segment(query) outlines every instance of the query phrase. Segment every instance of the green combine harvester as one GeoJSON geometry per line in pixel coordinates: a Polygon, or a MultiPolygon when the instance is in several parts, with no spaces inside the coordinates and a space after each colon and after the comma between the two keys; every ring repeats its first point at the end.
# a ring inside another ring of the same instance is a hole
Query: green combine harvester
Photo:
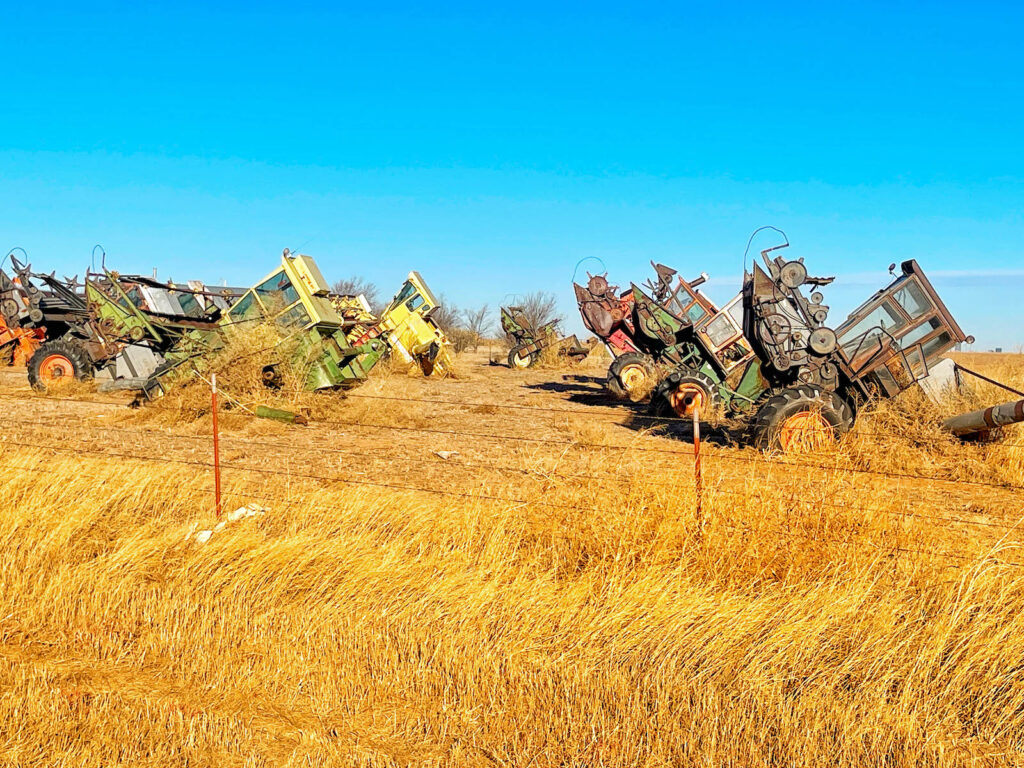
{"type": "Polygon", "coordinates": [[[652,389],[650,409],[656,417],[685,418],[720,407],[730,416],[746,422],[749,439],[758,447],[788,450],[837,438],[850,428],[860,407],[873,399],[892,397],[918,383],[952,375],[954,366],[941,358],[957,344],[974,341],[961,330],[916,261],[905,261],[890,284],[877,292],[835,329],[827,324],[828,310],[820,289],[834,279],[810,276],[802,260],[787,260],[773,254],[788,243],[761,251],[762,262],[745,275],[741,293],[720,309],[698,290],[704,279],[671,283],[676,271],[655,264],[659,279],[650,296],[636,285],[622,295],[601,276],[592,276],[587,286],[575,285],[583,321],[617,354],[608,379],[636,400],[652,389]]]}
{"type": "MultiPolygon", "coordinates": [[[[186,367],[203,368],[203,361],[222,347],[233,330],[254,322],[272,321],[292,344],[290,364],[303,368],[307,390],[320,390],[354,386],[365,379],[367,371],[378,358],[385,343],[376,339],[355,347],[346,339],[346,324],[328,299],[329,289],[314,261],[308,256],[292,255],[285,249],[280,266],[251,289],[228,298],[213,291],[195,289],[139,276],[123,276],[104,267],[101,273],[88,273],[81,290],[73,282],[31,272],[27,266],[18,265],[18,281],[6,281],[7,290],[0,300],[7,324],[45,329],[46,339],[28,361],[28,378],[33,387],[44,392],[68,380],[98,379],[103,388],[139,390],[151,398],[160,394],[169,374],[186,367]]],[[[280,378],[279,366],[269,366],[263,370],[266,383],[272,387],[280,378]]]]}

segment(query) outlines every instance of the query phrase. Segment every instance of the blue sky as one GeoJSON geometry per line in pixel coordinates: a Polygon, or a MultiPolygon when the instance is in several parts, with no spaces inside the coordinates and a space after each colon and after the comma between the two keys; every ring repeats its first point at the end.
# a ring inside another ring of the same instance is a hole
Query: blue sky
{"type": "Polygon", "coordinates": [[[571,330],[580,329],[569,282],[578,259],[596,255],[619,284],[647,278],[651,259],[715,278],[709,292],[723,301],[738,288],[746,239],[761,224],[780,226],[813,272],[839,276],[827,295],[835,320],[885,281],[888,263],[917,257],[979,348],[1024,345],[1024,68],[1019,51],[1024,7],[1010,4],[864,3],[837,10],[824,4],[498,4],[220,4],[216,10],[180,1],[173,4],[55,4],[0,9],[6,51],[0,86],[5,115],[0,130],[0,248],[25,247],[38,267],[80,274],[95,243],[103,243],[111,266],[170,277],[249,284],[271,269],[284,246],[314,255],[328,279],[362,273],[390,294],[413,267],[459,306],[476,306],[542,288],[558,294],[571,330]]]}

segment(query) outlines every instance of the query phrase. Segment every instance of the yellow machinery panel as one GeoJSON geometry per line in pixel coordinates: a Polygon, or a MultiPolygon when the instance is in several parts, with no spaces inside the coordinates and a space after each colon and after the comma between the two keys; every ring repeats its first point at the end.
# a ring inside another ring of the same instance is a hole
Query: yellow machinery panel
{"type": "Polygon", "coordinates": [[[439,303],[420,275],[415,271],[409,273],[407,280],[380,317],[378,325],[381,337],[386,339],[391,349],[407,362],[417,362],[425,374],[449,375],[453,373],[453,363],[448,339],[432,317],[439,303]]]}
{"type": "Polygon", "coordinates": [[[329,293],[329,287],[315,262],[311,257],[299,254],[291,257],[291,263],[298,281],[302,283],[312,296],[322,296],[326,297],[329,293]]]}

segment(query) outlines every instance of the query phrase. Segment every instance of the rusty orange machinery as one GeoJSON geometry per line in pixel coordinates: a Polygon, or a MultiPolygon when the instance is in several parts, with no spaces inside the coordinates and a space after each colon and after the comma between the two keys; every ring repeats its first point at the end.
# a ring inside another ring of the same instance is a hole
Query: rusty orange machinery
{"type": "Polygon", "coordinates": [[[32,355],[45,340],[46,333],[44,328],[13,328],[8,326],[4,318],[0,315],[0,358],[9,364],[17,366],[24,366],[32,355]]]}

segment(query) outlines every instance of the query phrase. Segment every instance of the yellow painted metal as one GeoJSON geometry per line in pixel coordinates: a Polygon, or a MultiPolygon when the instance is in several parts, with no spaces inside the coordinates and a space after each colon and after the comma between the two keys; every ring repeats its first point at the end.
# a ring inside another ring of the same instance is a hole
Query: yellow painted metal
{"type": "Polygon", "coordinates": [[[290,258],[291,267],[296,277],[296,282],[301,282],[307,289],[312,296],[328,296],[330,288],[312,257],[300,254],[290,258]]]}
{"type": "MultiPolygon", "coordinates": [[[[264,277],[256,286],[264,286],[277,276],[286,279],[297,295],[297,299],[283,307],[277,306],[269,306],[256,288],[250,289],[234,306],[230,314],[237,316],[244,313],[237,308],[244,307],[250,295],[262,308],[264,316],[279,317],[301,305],[308,317],[308,321],[299,323],[305,328],[314,324],[337,327],[341,327],[343,321],[328,297],[329,289],[321,273],[311,257],[302,255],[293,256],[287,253],[282,256],[282,263],[280,267],[264,277]]],[[[275,284],[283,284],[282,280],[275,280],[275,284]]]]}
{"type": "Polygon", "coordinates": [[[451,346],[444,332],[433,319],[432,314],[440,304],[418,272],[409,272],[408,279],[379,318],[380,337],[385,339],[395,355],[407,362],[419,364],[425,374],[446,375],[453,373],[451,346]]]}

